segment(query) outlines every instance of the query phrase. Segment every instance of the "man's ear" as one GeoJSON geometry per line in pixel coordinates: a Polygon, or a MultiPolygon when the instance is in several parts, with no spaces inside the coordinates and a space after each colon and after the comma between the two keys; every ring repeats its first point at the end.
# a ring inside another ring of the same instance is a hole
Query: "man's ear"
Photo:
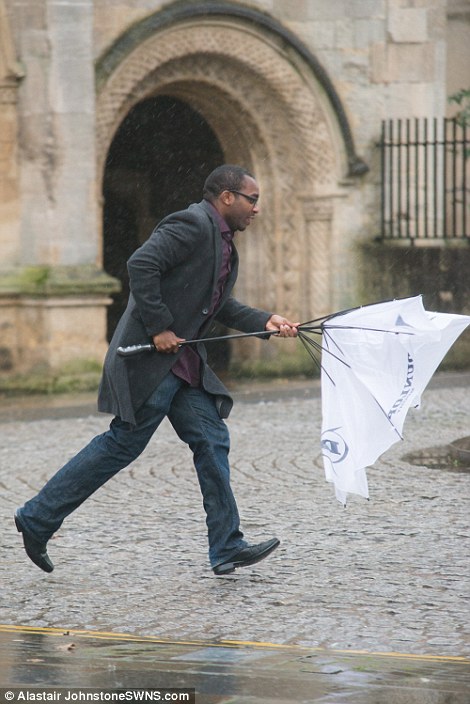
{"type": "Polygon", "coordinates": [[[225,190],[220,193],[219,198],[221,201],[225,206],[229,206],[233,203],[234,199],[234,194],[227,190],[225,190]]]}

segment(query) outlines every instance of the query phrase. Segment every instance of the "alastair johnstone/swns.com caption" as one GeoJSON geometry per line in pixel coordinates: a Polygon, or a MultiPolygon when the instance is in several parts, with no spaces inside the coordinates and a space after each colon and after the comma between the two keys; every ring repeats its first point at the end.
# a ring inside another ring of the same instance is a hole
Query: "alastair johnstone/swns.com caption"
{"type": "Polygon", "coordinates": [[[140,689],[134,688],[116,689],[66,688],[40,688],[12,687],[0,689],[0,704],[9,704],[17,702],[31,702],[35,701],[48,702],[150,702],[195,704],[195,689],[167,689],[150,688],[140,689]]]}

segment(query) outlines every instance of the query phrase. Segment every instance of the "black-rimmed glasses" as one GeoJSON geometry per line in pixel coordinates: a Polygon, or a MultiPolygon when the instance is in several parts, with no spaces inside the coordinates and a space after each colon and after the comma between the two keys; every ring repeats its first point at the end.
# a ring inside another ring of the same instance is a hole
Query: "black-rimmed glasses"
{"type": "Polygon", "coordinates": [[[229,189],[229,192],[231,192],[239,195],[244,197],[253,207],[257,204],[259,197],[260,196],[251,196],[233,189],[229,189]]]}

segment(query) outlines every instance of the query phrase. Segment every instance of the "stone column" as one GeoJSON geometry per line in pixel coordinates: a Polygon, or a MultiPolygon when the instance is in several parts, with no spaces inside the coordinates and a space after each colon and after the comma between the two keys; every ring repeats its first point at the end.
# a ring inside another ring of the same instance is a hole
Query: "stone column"
{"type": "Polygon", "coordinates": [[[331,268],[333,203],[331,195],[323,197],[306,197],[303,201],[303,209],[306,229],[305,236],[305,260],[304,278],[306,313],[309,318],[316,318],[331,313],[331,268]]]}
{"type": "Polygon", "coordinates": [[[110,292],[116,289],[116,282],[101,270],[100,228],[97,218],[97,196],[95,166],[95,97],[92,43],[93,29],[93,6],[91,0],[74,1],[36,0],[34,2],[13,4],[16,46],[25,74],[18,91],[18,154],[19,188],[21,195],[19,224],[11,229],[5,250],[1,251],[0,308],[4,353],[13,371],[26,371],[35,367],[53,369],[67,362],[88,359],[101,360],[106,348],[106,325],[105,312],[110,292]]]}
{"type": "MultiPolygon", "coordinates": [[[[16,60],[9,20],[4,1],[0,0],[0,261],[2,265],[15,261],[20,237],[20,198],[17,137],[18,131],[18,119],[17,108],[19,84],[24,75],[20,65],[16,60]]],[[[15,315],[0,296],[0,371],[12,369],[14,354],[16,348],[15,315]]]]}

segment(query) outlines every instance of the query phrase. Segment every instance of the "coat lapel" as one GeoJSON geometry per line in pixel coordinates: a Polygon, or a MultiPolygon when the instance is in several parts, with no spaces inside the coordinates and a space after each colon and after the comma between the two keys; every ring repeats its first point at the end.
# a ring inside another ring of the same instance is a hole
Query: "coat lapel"
{"type": "MultiPolygon", "coordinates": [[[[222,239],[218,223],[215,218],[211,207],[208,202],[202,200],[200,205],[208,216],[211,224],[211,235],[213,239],[214,265],[212,274],[211,297],[211,301],[215,291],[222,263],[222,239]]],[[[231,269],[225,285],[223,293],[216,310],[200,331],[206,331],[212,322],[218,310],[220,310],[230,296],[238,275],[239,258],[237,250],[233,241],[232,243],[231,269]]]]}

